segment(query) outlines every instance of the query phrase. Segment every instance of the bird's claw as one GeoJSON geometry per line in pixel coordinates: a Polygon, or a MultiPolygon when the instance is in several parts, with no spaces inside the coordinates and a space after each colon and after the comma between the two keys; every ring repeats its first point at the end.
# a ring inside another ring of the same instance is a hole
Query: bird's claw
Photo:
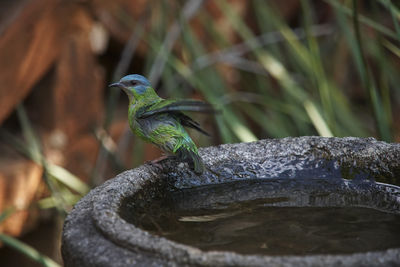
{"type": "Polygon", "coordinates": [[[168,158],[169,157],[165,155],[163,156],[162,156],[156,159],[144,162],[147,164],[150,165],[157,167],[160,170],[164,169],[163,168],[161,164],[159,163],[162,161],[168,158]]]}

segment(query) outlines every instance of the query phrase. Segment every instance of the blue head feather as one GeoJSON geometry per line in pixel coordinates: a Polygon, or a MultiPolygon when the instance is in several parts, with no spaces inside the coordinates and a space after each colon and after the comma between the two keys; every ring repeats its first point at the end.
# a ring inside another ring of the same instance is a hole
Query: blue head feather
{"type": "Polygon", "coordinates": [[[144,76],[136,74],[130,74],[132,75],[123,76],[125,77],[121,78],[120,83],[129,88],[133,88],[136,92],[136,93],[141,94],[145,93],[148,87],[152,87],[150,83],[144,76]]]}

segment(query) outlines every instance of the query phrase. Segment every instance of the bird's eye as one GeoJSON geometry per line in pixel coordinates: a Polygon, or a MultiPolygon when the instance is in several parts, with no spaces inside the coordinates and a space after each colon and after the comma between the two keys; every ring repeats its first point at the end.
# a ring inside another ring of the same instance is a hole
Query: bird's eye
{"type": "Polygon", "coordinates": [[[131,84],[134,86],[138,85],[137,84],[137,82],[135,81],[131,81],[131,84]]]}

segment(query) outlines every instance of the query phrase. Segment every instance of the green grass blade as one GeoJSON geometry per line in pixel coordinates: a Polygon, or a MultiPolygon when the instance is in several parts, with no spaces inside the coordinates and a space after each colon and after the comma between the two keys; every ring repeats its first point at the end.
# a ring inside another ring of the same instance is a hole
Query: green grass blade
{"type": "MultiPolygon", "coordinates": [[[[378,23],[372,19],[366,17],[362,15],[359,15],[357,19],[358,20],[364,24],[387,36],[393,38],[397,38],[397,34],[390,29],[378,23]]],[[[336,0],[323,0],[333,6],[335,9],[339,10],[345,14],[349,16],[354,16],[353,10],[343,5],[336,0]]]]}
{"type": "Polygon", "coordinates": [[[382,102],[376,88],[375,82],[371,73],[367,62],[365,58],[364,53],[363,44],[360,31],[358,16],[358,6],[357,4],[358,0],[353,0],[353,24],[355,33],[357,48],[356,52],[359,56],[361,61],[360,67],[360,75],[362,79],[364,86],[369,89],[370,96],[374,111],[376,123],[379,130],[380,136],[384,141],[390,142],[392,139],[390,130],[390,126],[388,124],[388,116],[386,116],[382,107],[382,102]]]}
{"type": "MultiPolygon", "coordinates": [[[[279,82],[281,86],[294,100],[298,104],[303,105],[302,103],[307,100],[311,102],[307,94],[292,78],[289,73],[280,61],[273,56],[265,50],[253,50],[254,53],[262,65],[270,74],[273,77],[279,82]]],[[[254,35],[250,30],[234,13],[230,6],[224,1],[217,2],[220,9],[227,17],[237,32],[241,35],[243,39],[254,39],[254,35]]],[[[294,43],[294,47],[297,52],[302,54],[306,54],[305,50],[301,46],[294,43]]],[[[295,36],[292,35],[290,31],[283,31],[283,34],[286,35],[288,40],[296,40],[295,36]]],[[[316,121],[311,118],[310,119],[313,124],[317,130],[322,126],[314,124],[316,121]]],[[[308,59],[304,55],[303,60],[305,64],[310,64],[308,59]]],[[[309,113],[306,114],[310,115],[309,113]]]]}
{"type": "Polygon", "coordinates": [[[395,55],[400,58],[400,48],[395,45],[391,42],[386,39],[383,40],[383,45],[395,55]]]}
{"type": "MultiPolygon", "coordinates": [[[[53,197],[49,197],[41,199],[37,202],[37,203],[40,209],[48,209],[57,207],[57,199],[53,197]]],[[[76,203],[81,199],[81,196],[72,194],[69,193],[69,194],[64,195],[63,197],[67,205],[73,206],[76,203]]]]}
{"type": "Polygon", "coordinates": [[[26,141],[25,145],[27,148],[27,152],[33,160],[37,162],[41,160],[41,149],[40,144],[37,137],[36,136],[31,125],[28,117],[24,108],[21,104],[19,104],[16,109],[17,114],[21,127],[24,138],[26,141]]]}
{"type": "Polygon", "coordinates": [[[400,42],[400,27],[399,23],[400,19],[400,9],[395,6],[390,0],[378,0],[390,11],[392,18],[393,24],[394,24],[397,35],[397,38],[400,42]]]}
{"type": "Polygon", "coordinates": [[[87,185],[83,182],[76,176],[61,166],[50,163],[47,163],[47,170],[49,174],[50,175],[63,184],[67,186],[73,190],[81,194],[81,195],[85,195],[90,189],[88,185],[87,185]]]}
{"type": "Polygon", "coordinates": [[[6,209],[0,214],[0,224],[10,216],[16,211],[16,208],[15,207],[11,207],[6,209]]]}
{"type": "Polygon", "coordinates": [[[327,137],[333,137],[333,135],[327,124],[322,117],[320,113],[316,107],[311,101],[307,100],[304,102],[304,106],[310,118],[313,122],[313,124],[316,128],[320,136],[327,137]]]}
{"type": "MultiPolygon", "coordinates": [[[[167,63],[177,72],[190,84],[195,88],[198,88],[205,96],[207,100],[212,103],[219,98],[216,94],[214,90],[209,90],[210,86],[207,86],[206,81],[212,79],[212,75],[208,75],[207,79],[203,79],[199,78],[200,76],[193,75],[192,70],[183,62],[173,55],[169,54],[170,55],[164,55],[167,63]]],[[[229,126],[239,140],[243,142],[248,142],[258,140],[256,136],[249,130],[239,118],[238,114],[234,115],[232,110],[228,107],[223,107],[223,111],[224,120],[229,126]]],[[[160,44],[155,39],[150,40],[150,44],[153,50],[158,51],[160,44]]],[[[216,107],[221,109],[222,107],[216,107]]],[[[225,130],[225,134],[227,134],[225,130]]],[[[231,140],[231,138],[227,138],[231,140]]],[[[221,124],[218,125],[222,126],[221,124]]]]}
{"type": "Polygon", "coordinates": [[[30,258],[36,262],[46,267],[61,267],[61,265],[60,265],[48,257],[38,252],[37,250],[30,246],[10,236],[3,234],[0,233],[0,241],[1,241],[6,245],[20,252],[24,255],[30,258]]]}
{"type": "Polygon", "coordinates": [[[8,142],[19,152],[23,155],[29,158],[36,163],[42,166],[45,164],[46,166],[46,170],[50,176],[64,184],[68,186],[73,190],[83,195],[87,193],[91,189],[77,177],[64,168],[60,166],[50,163],[45,160],[41,154],[36,154],[36,156],[33,156],[30,149],[25,143],[3,129],[0,132],[0,136],[2,136],[8,142]]]}

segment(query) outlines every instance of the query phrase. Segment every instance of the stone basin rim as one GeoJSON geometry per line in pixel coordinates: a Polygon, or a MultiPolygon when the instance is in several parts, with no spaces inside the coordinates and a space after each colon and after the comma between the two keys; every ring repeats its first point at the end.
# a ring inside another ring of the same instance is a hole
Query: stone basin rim
{"type": "MultiPolygon", "coordinates": [[[[279,263],[284,262],[292,266],[305,261],[312,264],[322,264],[331,265],[344,261],[356,263],[360,260],[371,260],[376,263],[383,259],[390,263],[400,263],[400,248],[393,248],[383,251],[334,255],[314,254],[316,255],[298,256],[293,255],[283,256],[243,255],[231,252],[213,251],[205,252],[191,246],[180,244],[162,237],[153,236],[122,219],[118,213],[121,200],[134,194],[144,186],[158,182],[162,176],[160,170],[152,166],[143,165],[135,169],[123,172],[113,179],[93,190],[90,194],[91,199],[85,198],[81,201],[91,205],[91,216],[96,227],[104,235],[118,246],[122,246],[131,251],[144,251],[158,253],[159,257],[163,258],[170,263],[210,265],[249,265],[260,266],[269,263],[279,263]]],[[[400,157],[400,146],[396,144],[390,144],[379,142],[372,138],[336,138],[302,137],[300,138],[288,138],[277,140],[265,140],[252,143],[244,143],[201,149],[200,152],[208,165],[217,164],[232,158],[227,149],[250,146],[245,152],[233,157],[237,160],[245,159],[250,160],[259,159],[259,155],[252,153],[253,146],[274,144],[278,146],[278,148],[272,148],[272,154],[266,153],[266,157],[286,157],[290,156],[299,157],[307,155],[307,148],[316,146],[322,150],[327,143],[344,142],[367,142],[366,147],[361,148],[368,153],[360,153],[360,158],[370,160],[374,169],[376,159],[371,156],[375,152],[370,147],[378,146],[381,150],[379,155],[373,157],[384,157],[389,154],[389,159],[382,161],[383,169],[388,170],[399,167],[399,159],[393,166],[391,157],[400,157]],[[291,153],[279,150],[282,144],[294,147],[291,153]],[[223,153],[223,157],[213,157],[219,153],[223,153]],[[303,142],[312,143],[309,147],[303,142]]],[[[190,178],[193,173],[187,171],[187,166],[177,166],[179,170],[190,178]]],[[[389,185],[392,191],[398,194],[398,200],[400,203],[400,187],[393,185],[389,185]]],[[[336,152],[331,153],[332,158],[341,158],[340,147],[336,152]]],[[[388,186],[383,183],[376,183],[376,186],[388,186]]],[[[352,156],[349,160],[355,160],[352,156]]],[[[360,160],[357,156],[355,161],[360,160]]]]}
{"type": "MultiPolygon", "coordinates": [[[[116,243],[121,244],[131,249],[136,249],[139,247],[145,251],[161,253],[165,257],[169,257],[172,249],[174,252],[174,259],[179,258],[179,254],[184,258],[188,257],[190,262],[195,262],[201,264],[209,264],[210,261],[216,264],[220,264],[224,262],[234,254],[238,264],[261,260],[266,262],[274,257],[290,257],[294,258],[303,256],[290,255],[284,256],[244,255],[226,251],[203,251],[197,248],[191,246],[178,243],[159,236],[153,236],[120,218],[118,211],[121,200],[134,194],[144,185],[150,183],[156,183],[158,178],[162,177],[158,169],[147,165],[144,165],[136,169],[122,173],[115,178],[118,179],[123,179],[122,183],[126,183],[121,191],[121,183],[118,189],[113,187],[112,182],[105,186],[104,191],[113,196],[110,198],[105,198],[98,196],[93,203],[93,216],[95,223],[100,230],[116,243]],[[132,238],[116,236],[110,236],[109,233],[115,233],[115,229],[124,229],[125,233],[132,233],[132,238]],[[133,173],[147,173],[146,178],[142,177],[137,177],[133,178],[133,173]],[[152,242],[147,242],[150,238],[152,242]],[[127,176],[131,178],[127,180],[127,176]],[[207,258],[206,262],[203,258],[207,258]]],[[[367,252],[371,255],[381,256],[382,253],[391,253],[391,251],[400,251],[400,249],[395,248],[391,248],[385,251],[367,252]]],[[[377,186],[388,186],[400,195],[400,187],[393,185],[389,185],[382,183],[376,183],[377,186]]],[[[329,256],[338,258],[347,257],[351,257],[355,254],[363,255],[363,252],[350,254],[332,255],[329,256]]],[[[323,254],[315,254],[306,256],[317,258],[323,257],[323,254]]]]}
{"type": "MultiPolygon", "coordinates": [[[[200,264],[209,264],[211,259],[216,264],[223,263],[225,258],[230,258],[232,254],[236,256],[239,264],[251,262],[256,259],[267,262],[272,258],[278,258],[282,257],[295,259],[301,257],[306,257],[318,259],[327,255],[325,254],[315,254],[303,256],[295,255],[274,256],[262,255],[244,255],[227,251],[203,251],[195,247],[178,243],[163,237],[152,235],[121,218],[118,212],[119,205],[122,199],[126,197],[130,197],[142,188],[138,188],[131,192],[128,186],[125,191],[120,191],[114,194],[113,201],[97,199],[93,204],[93,217],[97,226],[105,234],[115,231],[110,231],[110,227],[116,229],[124,229],[124,231],[132,233],[135,238],[131,239],[130,242],[125,242],[124,238],[120,238],[117,236],[108,236],[113,241],[126,246],[132,249],[139,247],[145,251],[161,253],[163,256],[168,257],[172,248],[175,252],[173,253],[186,254],[193,261],[200,264]],[[157,245],[152,242],[147,247],[148,242],[142,242],[142,240],[147,238],[152,239],[157,245]],[[140,240],[140,242],[131,243],[132,240],[140,240]],[[104,221],[104,217],[108,217],[110,221],[104,221]],[[203,257],[207,257],[207,261],[203,262],[203,257]],[[136,237],[141,236],[140,239],[136,237]]],[[[347,254],[338,254],[328,256],[334,258],[353,257],[356,253],[360,256],[368,254],[372,256],[380,257],[383,254],[400,253],[400,248],[390,248],[383,251],[362,252],[347,254]]],[[[374,185],[388,187],[400,195],[400,187],[395,185],[390,185],[378,182],[374,185]]],[[[131,171],[127,171],[121,174],[122,177],[129,175],[131,171]]],[[[352,181],[344,180],[345,184],[352,181]]],[[[111,187],[106,191],[111,192],[111,187]]],[[[137,171],[140,169],[134,169],[133,171],[137,171]]]]}

